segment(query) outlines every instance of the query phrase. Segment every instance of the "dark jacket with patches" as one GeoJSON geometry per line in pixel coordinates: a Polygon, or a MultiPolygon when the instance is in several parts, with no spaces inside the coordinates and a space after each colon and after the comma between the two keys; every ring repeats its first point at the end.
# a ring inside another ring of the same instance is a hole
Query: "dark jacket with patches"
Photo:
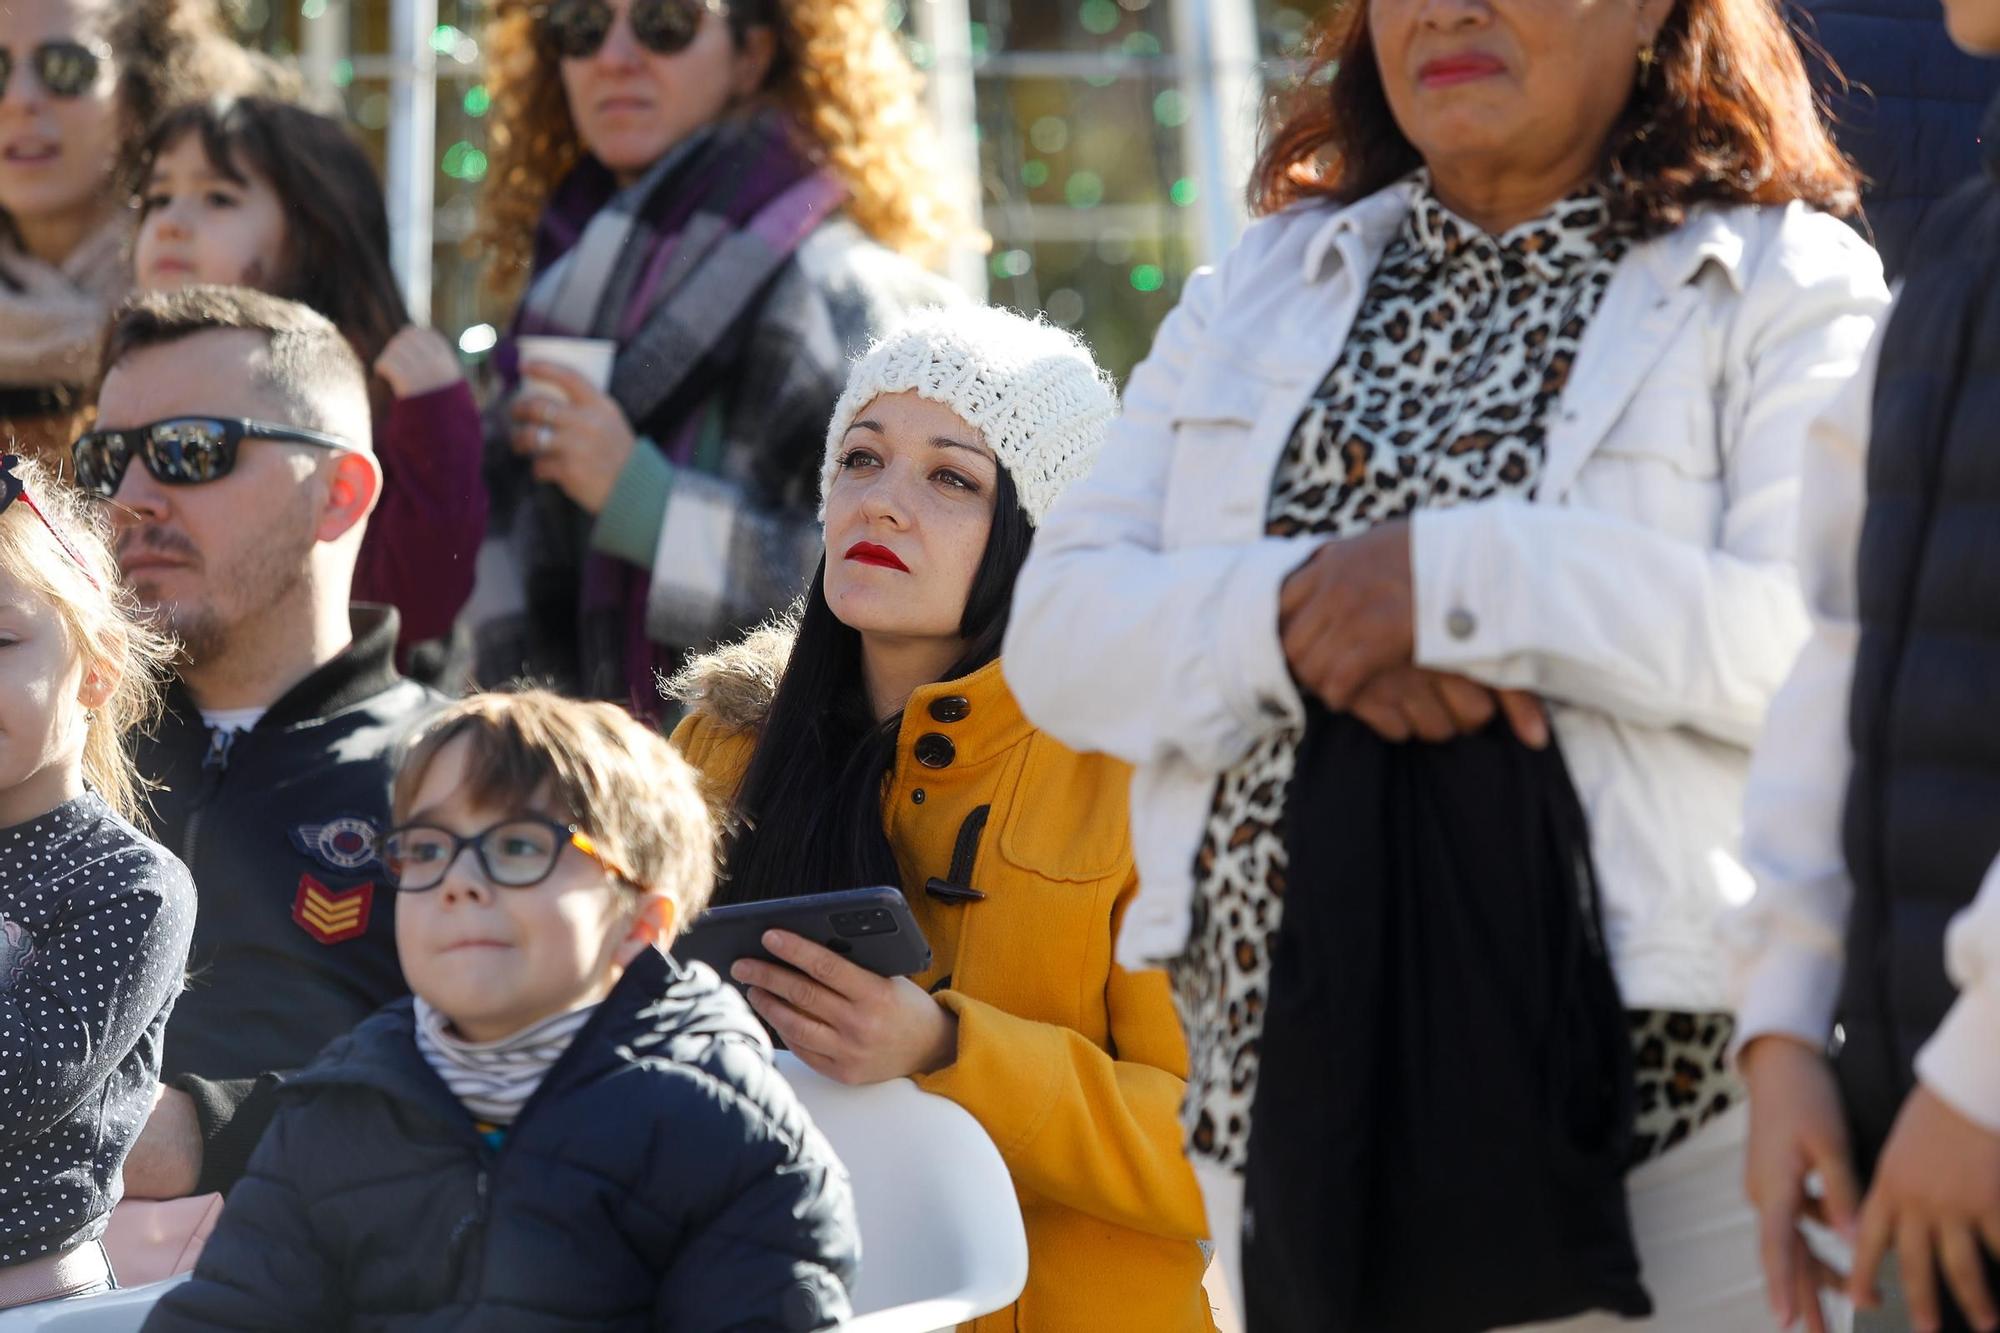
{"type": "Polygon", "coordinates": [[[1980,127],[1984,107],[2000,88],[2000,64],[1963,53],[1952,43],[1933,0],[1800,0],[1805,33],[1823,45],[1850,83],[1844,88],[1823,77],[1821,91],[1827,96],[1838,143],[1865,175],[1864,207],[1888,277],[1895,281],[1913,259],[1912,242],[1928,211],[1980,168],[1980,127]]]}
{"type": "Polygon", "coordinates": [[[393,893],[382,880],[372,841],[387,825],[395,746],[407,728],[442,704],[443,696],[398,676],[393,661],[398,621],[388,608],[356,607],[352,647],[289,690],[247,733],[212,733],[183,686],[172,688],[158,733],[141,744],[137,763],[147,778],[166,784],[154,797],[156,836],[190,867],[199,900],[188,985],[169,1023],[165,1072],[231,1079],[304,1066],[330,1041],[406,990],[394,948],[393,893]]]}
{"type": "Polygon", "coordinates": [[[1845,808],[1844,845],[1854,890],[1840,1018],[1847,1038],[1838,1063],[1863,1161],[1878,1151],[1913,1080],[1913,1059],[1956,998],[1944,966],[1943,938],[1950,917],[1972,901],[2000,846],[2000,715],[1992,706],[1993,683],[2000,680],[2000,455],[1991,424],[2000,416],[2000,148],[1989,147],[1988,172],[1940,206],[1918,239],[1906,285],[1884,334],[1874,398],[1858,588],[1861,632],[1851,696],[1850,730],[1854,760],[1845,808]]]}
{"type": "Polygon", "coordinates": [[[157,1333],[202,1329],[535,1331],[540,1330],[803,1330],[833,1327],[847,1317],[859,1240],[846,1173],[771,1064],[770,1048],[747,1006],[705,966],[682,970],[651,950],[639,958],[544,1080],[496,1153],[416,1048],[411,1002],[398,1001],[331,1048],[314,1067],[284,1084],[281,1110],[230,1201],[191,1281],[164,1297],[145,1327],[157,1333]]]}

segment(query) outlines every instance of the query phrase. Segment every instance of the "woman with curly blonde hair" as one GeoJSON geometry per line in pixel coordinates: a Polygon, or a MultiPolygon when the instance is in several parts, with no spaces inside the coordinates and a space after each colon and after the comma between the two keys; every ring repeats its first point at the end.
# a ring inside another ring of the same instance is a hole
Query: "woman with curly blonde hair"
{"type": "Polygon", "coordinates": [[[505,544],[503,603],[518,609],[479,626],[480,676],[493,681],[528,672],[580,694],[623,700],[642,714],[658,710],[654,674],[790,602],[804,586],[818,548],[816,506],[821,435],[853,357],[897,314],[953,295],[917,262],[940,254],[955,225],[928,148],[917,79],[873,0],[509,0],[499,5],[486,41],[494,100],[491,163],[480,238],[494,286],[524,290],[512,334],[609,340],[615,347],[607,388],[508,342],[499,361],[513,394],[494,463],[495,541],[505,544]]]}

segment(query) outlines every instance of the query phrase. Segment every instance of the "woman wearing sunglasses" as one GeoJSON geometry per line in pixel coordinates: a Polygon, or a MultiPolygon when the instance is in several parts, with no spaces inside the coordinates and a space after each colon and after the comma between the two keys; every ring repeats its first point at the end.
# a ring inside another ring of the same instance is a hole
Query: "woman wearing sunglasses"
{"type": "Polygon", "coordinates": [[[123,207],[130,149],[162,107],[226,91],[281,86],[286,79],[226,37],[212,0],[11,0],[0,7],[0,443],[11,439],[35,452],[65,448],[73,437],[99,334],[128,281],[126,259],[130,222],[123,207]]]}
{"type": "Polygon", "coordinates": [[[495,465],[493,539],[519,555],[508,589],[481,588],[480,676],[493,681],[528,673],[582,693],[657,712],[652,678],[686,652],[754,623],[803,589],[815,557],[818,442],[854,354],[899,312],[948,298],[951,290],[905,256],[932,257],[949,241],[952,219],[926,154],[917,80],[873,0],[782,6],[775,0],[514,0],[500,5],[486,44],[493,97],[492,157],[480,231],[496,284],[526,283],[513,334],[594,338],[617,344],[607,393],[580,374],[503,347],[504,373],[522,383],[496,433],[510,455],[495,465]]]}

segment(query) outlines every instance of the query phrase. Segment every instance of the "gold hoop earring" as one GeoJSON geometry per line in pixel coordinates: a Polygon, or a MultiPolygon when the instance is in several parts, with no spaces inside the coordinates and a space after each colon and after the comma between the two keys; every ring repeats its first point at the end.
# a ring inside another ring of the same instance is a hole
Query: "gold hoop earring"
{"type": "Polygon", "coordinates": [[[1638,53],[1638,70],[1637,85],[1643,89],[1650,85],[1657,60],[1656,42],[1650,37],[1641,47],[1638,53]]]}

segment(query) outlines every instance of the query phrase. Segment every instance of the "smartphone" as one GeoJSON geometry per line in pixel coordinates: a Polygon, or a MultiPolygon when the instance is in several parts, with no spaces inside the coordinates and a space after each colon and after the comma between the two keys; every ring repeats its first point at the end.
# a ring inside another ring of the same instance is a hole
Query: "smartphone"
{"type": "Polygon", "coordinates": [[[710,908],[700,916],[672,945],[670,952],[681,963],[705,962],[728,982],[732,963],[744,957],[780,963],[762,944],[765,931],[780,928],[827,948],[869,971],[885,977],[917,975],[931,966],[932,952],[898,887],[878,886],[710,908]]]}

